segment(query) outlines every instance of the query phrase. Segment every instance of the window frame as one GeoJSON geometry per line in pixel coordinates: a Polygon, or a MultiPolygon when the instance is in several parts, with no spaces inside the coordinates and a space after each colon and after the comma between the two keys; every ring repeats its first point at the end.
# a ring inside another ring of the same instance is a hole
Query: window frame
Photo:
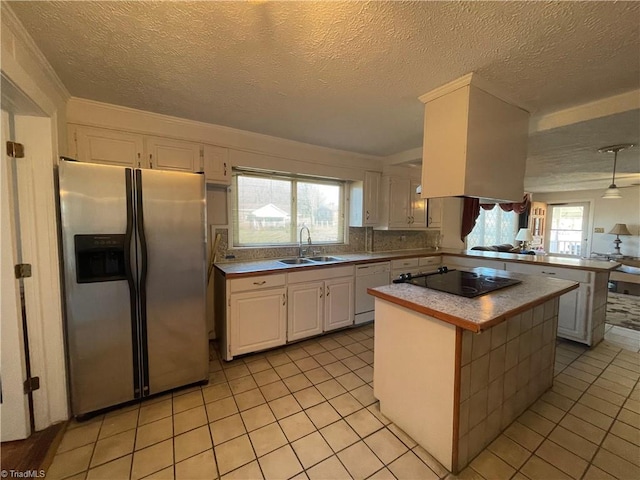
{"type": "Polygon", "coordinates": [[[329,185],[339,187],[339,227],[338,241],[318,241],[312,238],[314,245],[322,246],[327,245],[348,245],[348,208],[349,203],[348,192],[348,181],[335,178],[256,169],[243,167],[233,167],[230,191],[232,199],[229,205],[232,226],[229,230],[229,249],[277,248],[297,246],[299,244],[297,224],[298,204],[297,192],[298,182],[302,182],[329,185]],[[239,193],[238,182],[238,176],[253,177],[267,179],[277,179],[291,182],[291,220],[289,228],[289,237],[291,241],[279,243],[239,243],[239,230],[240,224],[238,216],[238,197],[239,193]]]}

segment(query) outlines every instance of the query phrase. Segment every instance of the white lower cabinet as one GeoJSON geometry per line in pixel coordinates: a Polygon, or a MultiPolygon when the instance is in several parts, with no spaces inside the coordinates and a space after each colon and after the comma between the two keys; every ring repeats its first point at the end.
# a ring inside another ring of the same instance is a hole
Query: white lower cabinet
{"type": "Polygon", "coordinates": [[[302,270],[288,274],[288,341],[294,341],[346,326],[353,325],[355,316],[355,269],[352,265],[326,269],[316,270],[302,270]]]}
{"type": "Polygon", "coordinates": [[[287,301],[286,274],[262,275],[261,276],[232,279],[226,282],[226,311],[227,325],[225,334],[227,345],[225,359],[230,360],[233,356],[257,351],[286,344],[287,324],[287,301]]]}
{"type": "Polygon", "coordinates": [[[507,270],[520,273],[551,277],[580,282],[579,287],[559,297],[558,328],[557,335],[560,337],[591,345],[592,341],[592,284],[595,276],[590,272],[582,270],[544,266],[540,266],[510,262],[506,262],[507,270]]]}
{"type": "Polygon", "coordinates": [[[288,330],[287,335],[288,341],[292,341],[323,333],[324,294],[325,288],[324,281],[295,284],[288,285],[288,303],[287,316],[288,330]]]}
{"type": "Polygon", "coordinates": [[[230,350],[233,356],[279,346],[286,344],[286,289],[282,287],[234,294],[230,296],[230,315],[231,327],[230,350]]]}
{"type": "Polygon", "coordinates": [[[582,342],[586,340],[587,334],[586,323],[588,316],[588,309],[590,285],[581,282],[579,288],[561,296],[559,300],[558,327],[558,336],[565,338],[573,339],[582,342]]]}
{"type": "Polygon", "coordinates": [[[354,276],[349,277],[337,278],[325,281],[325,301],[324,324],[324,331],[327,331],[348,326],[354,324],[354,276]]]}
{"type": "Polygon", "coordinates": [[[348,326],[354,324],[354,277],[344,277],[323,281],[288,285],[288,329],[287,338],[289,342],[320,334],[324,332],[348,326]]]}

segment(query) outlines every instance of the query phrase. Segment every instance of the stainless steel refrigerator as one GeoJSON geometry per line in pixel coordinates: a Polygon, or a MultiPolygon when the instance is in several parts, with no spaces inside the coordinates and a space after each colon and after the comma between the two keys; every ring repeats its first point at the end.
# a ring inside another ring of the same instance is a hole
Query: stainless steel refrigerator
{"type": "Polygon", "coordinates": [[[66,335],[73,414],[77,416],[188,384],[208,379],[208,339],[205,315],[206,303],[206,247],[205,188],[203,175],[82,163],[62,160],[59,166],[59,185],[66,306],[66,335]]]}

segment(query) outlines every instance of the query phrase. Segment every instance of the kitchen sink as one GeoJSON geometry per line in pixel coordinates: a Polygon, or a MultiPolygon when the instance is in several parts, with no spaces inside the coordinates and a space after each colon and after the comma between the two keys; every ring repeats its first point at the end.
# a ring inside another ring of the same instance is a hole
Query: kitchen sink
{"type": "Polygon", "coordinates": [[[308,264],[312,263],[311,261],[305,258],[289,258],[291,259],[286,259],[278,260],[279,263],[281,263],[289,265],[308,264]]]}
{"type": "Polygon", "coordinates": [[[324,262],[337,261],[341,260],[340,258],[331,256],[316,256],[314,257],[306,257],[310,260],[314,262],[324,262]]]}

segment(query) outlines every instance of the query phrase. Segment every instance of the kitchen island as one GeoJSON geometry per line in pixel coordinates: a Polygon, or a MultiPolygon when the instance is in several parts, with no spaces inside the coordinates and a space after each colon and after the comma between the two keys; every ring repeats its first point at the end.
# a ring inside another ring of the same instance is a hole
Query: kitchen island
{"type": "Polygon", "coordinates": [[[508,425],[552,385],[559,298],[563,294],[579,287],[577,282],[475,267],[476,273],[520,279],[523,283],[474,298],[467,298],[409,284],[396,284],[367,290],[375,297],[375,327],[374,396],[379,400],[382,413],[406,432],[454,474],[463,468],[508,425]]]}

